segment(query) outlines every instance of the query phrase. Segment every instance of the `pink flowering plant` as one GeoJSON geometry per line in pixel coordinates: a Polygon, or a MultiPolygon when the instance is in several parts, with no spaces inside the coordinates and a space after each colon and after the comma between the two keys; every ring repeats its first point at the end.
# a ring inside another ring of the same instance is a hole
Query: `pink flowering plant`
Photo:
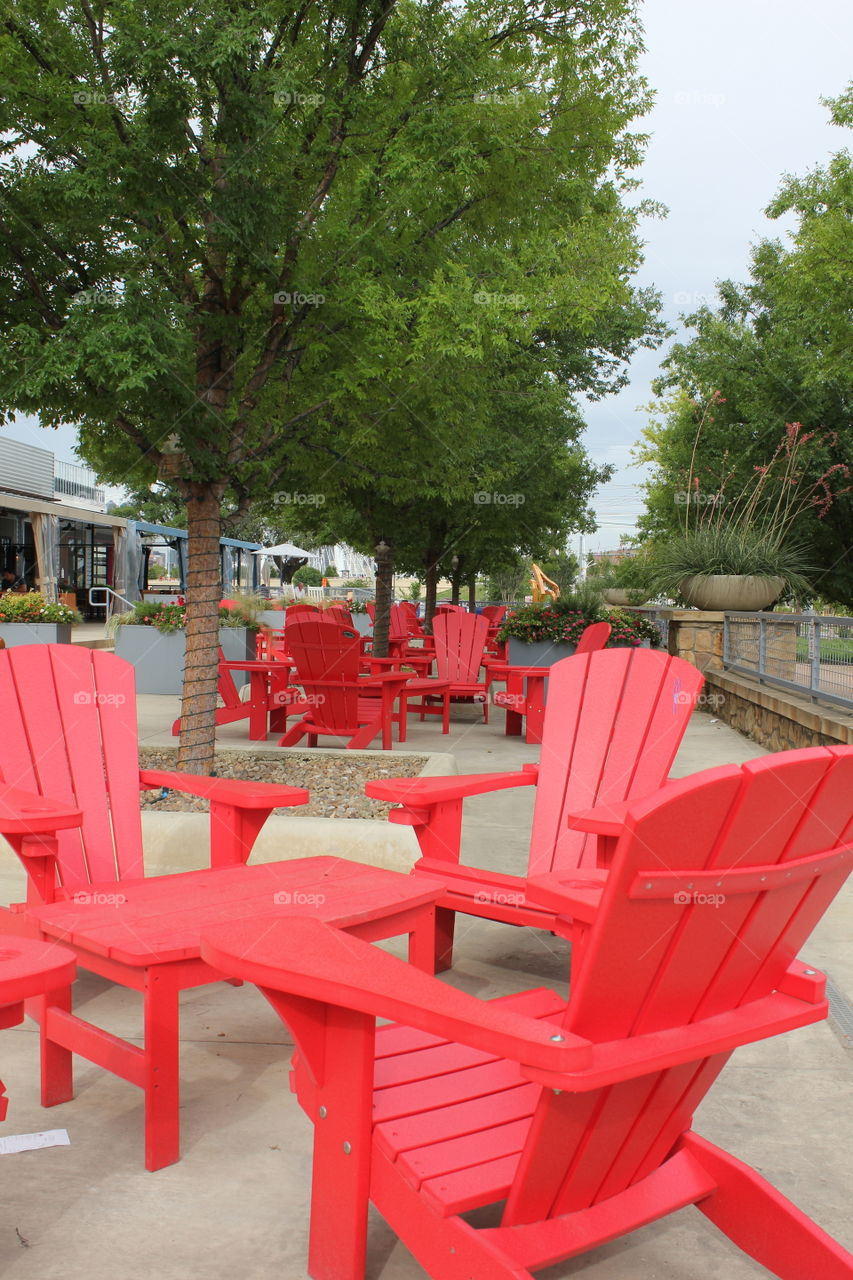
{"type": "Polygon", "coordinates": [[[659,643],[659,631],[643,615],[624,610],[583,605],[571,598],[561,598],[556,601],[526,605],[509,615],[497,633],[497,639],[501,642],[513,638],[531,643],[541,641],[556,643],[576,644],[586,628],[596,622],[608,621],[612,629],[608,647],[629,645],[638,646],[647,640],[655,644],[659,643]]]}
{"type": "Polygon", "coordinates": [[[0,623],[59,624],[73,624],[82,622],[81,615],[74,609],[59,603],[48,602],[40,592],[28,592],[24,594],[7,592],[0,595],[0,623]]]}
{"type": "Polygon", "coordinates": [[[788,423],[768,463],[753,467],[752,479],[736,497],[728,494],[737,471],[724,454],[720,474],[710,493],[704,495],[693,467],[704,415],[697,434],[689,477],[683,531],[655,549],[656,583],[659,591],[677,596],[685,577],[717,575],[746,576],[782,579],[781,595],[811,595],[814,568],[794,528],[808,512],[822,521],[837,497],[850,491],[850,469],[840,462],[817,473],[813,458],[835,443],[834,432],[805,431],[799,422],[788,423]]]}

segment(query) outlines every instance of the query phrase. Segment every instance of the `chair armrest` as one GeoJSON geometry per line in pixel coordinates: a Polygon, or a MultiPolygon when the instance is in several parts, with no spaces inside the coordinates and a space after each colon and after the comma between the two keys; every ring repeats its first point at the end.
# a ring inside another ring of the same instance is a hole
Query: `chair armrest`
{"type": "Polygon", "coordinates": [[[201,956],[220,972],[252,982],[263,989],[293,994],[319,1002],[393,1020],[549,1072],[580,1070],[592,1059],[590,1042],[560,1029],[557,1024],[520,1014],[457,990],[364,941],[311,917],[290,917],[286,919],[243,920],[203,931],[201,956]]]}
{"type": "Polygon", "coordinates": [[[520,772],[511,772],[450,776],[434,778],[403,778],[372,780],[365,784],[365,793],[372,798],[420,809],[457,799],[516,787],[536,784],[538,780],[538,767],[524,766],[520,772]]]}
{"type": "MultiPolygon", "coordinates": [[[[648,795],[619,802],[600,804],[587,809],[571,812],[567,818],[567,825],[572,829],[607,836],[615,837],[621,834],[629,808],[637,803],[638,799],[649,800],[648,795]]],[[[652,794],[656,796],[669,787],[685,780],[671,777],[666,779],[660,788],[652,794]]]]}
{"type": "Polygon", "coordinates": [[[310,798],[308,790],[291,786],[261,783],[245,780],[237,780],[158,770],[140,770],[140,789],[152,789],[163,787],[234,806],[238,808],[257,810],[306,804],[310,798]]]}
{"type": "Polygon", "coordinates": [[[557,873],[553,872],[540,876],[527,878],[526,893],[530,901],[566,917],[586,923],[592,923],[597,913],[608,872],[602,869],[590,868],[557,873]]]}
{"type": "Polygon", "coordinates": [[[210,799],[210,863],[212,868],[245,864],[263,824],[274,808],[306,804],[310,797],[306,789],[287,786],[204,776],[158,770],[140,770],[140,789],[163,787],[210,799]]]}
{"type": "Polygon", "coordinates": [[[83,817],[81,810],[32,792],[8,786],[0,782],[0,834],[22,836],[52,834],[57,831],[81,826],[83,817]]]}

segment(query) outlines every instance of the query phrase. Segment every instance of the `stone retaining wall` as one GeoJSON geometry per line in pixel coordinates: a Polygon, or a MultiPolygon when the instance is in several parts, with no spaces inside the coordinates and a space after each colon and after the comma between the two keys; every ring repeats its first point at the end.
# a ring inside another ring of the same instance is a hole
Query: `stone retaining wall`
{"type": "Polygon", "coordinates": [[[706,693],[714,696],[714,714],[737,731],[772,751],[824,745],[853,744],[853,714],[825,704],[816,703],[785,690],[772,687],[738,674],[717,670],[706,670],[706,693]]]}

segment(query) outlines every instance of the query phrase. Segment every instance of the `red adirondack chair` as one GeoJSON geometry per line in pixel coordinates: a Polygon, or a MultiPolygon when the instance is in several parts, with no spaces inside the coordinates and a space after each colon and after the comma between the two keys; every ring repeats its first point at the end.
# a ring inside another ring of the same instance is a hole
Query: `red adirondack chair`
{"type": "MultiPolygon", "coordinates": [[[[535,677],[531,681],[527,668],[489,662],[487,666],[486,682],[487,690],[495,679],[505,679],[505,690],[494,692],[493,704],[503,707],[506,712],[505,734],[518,736],[521,732],[522,718],[528,716],[528,741],[541,742],[541,724],[545,704],[544,681],[547,677],[535,677]],[[529,697],[525,695],[525,685],[530,682],[529,697]]],[[[574,656],[603,649],[610,638],[612,627],[608,622],[592,623],[584,629],[578,641],[574,656]]]]}
{"type": "MultiPolygon", "coordinates": [[[[488,622],[480,615],[473,615],[454,607],[448,611],[434,615],[433,622],[437,679],[451,682],[451,701],[476,701],[482,703],[484,720],[488,723],[488,700],[486,683],[480,676],[488,628],[488,622]]],[[[440,713],[441,709],[430,705],[426,696],[419,709],[421,720],[427,712],[440,713]]]]}
{"type": "MultiPolygon", "coordinates": [[[[309,794],[304,789],[139,768],[134,675],[132,665],[108,652],[61,644],[23,646],[0,652],[0,701],[4,720],[0,748],[0,776],[5,786],[44,797],[15,808],[13,793],[0,808],[0,827],[28,871],[28,901],[0,911],[0,932],[57,938],[73,947],[82,967],[142,993],[145,1034],[142,1048],[111,1035],[71,1012],[70,991],[47,1016],[41,1007],[42,1101],[47,1106],[72,1098],[71,1051],[144,1088],[145,1097],[146,1165],[154,1170],[179,1158],[178,1005],[180,990],[217,980],[182,936],[176,940],[167,923],[171,912],[216,896],[213,879],[229,875],[229,892],[235,904],[245,892],[244,876],[262,870],[243,866],[261,827],[274,807],[305,804],[309,794]],[[163,787],[210,798],[212,870],[144,879],[139,790],[163,787]],[[157,946],[148,954],[139,947],[134,921],[164,918],[157,946]]],[[[265,881],[265,901],[274,889],[265,881]]]]}
{"type": "Polygon", "coordinates": [[[557,909],[529,896],[527,878],[596,867],[597,840],[567,826],[567,813],[593,806],[615,805],[657,790],[665,781],[704,681],[693,665],[655,650],[617,648],[564,659],[552,666],[539,765],[527,765],[517,772],[421,779],[392,779],[367,782],[367,795],[403,806],[389,811],[389,821],[414,826],[422,854],[412,871],[443,880],[447,888],[437,910],[435,954],[415,957],[418,964],[437,971],[451,966],[455,912],[567,933],[557,909]],[[511,875],[461,862],[462,808],[464,797],[533,784],[537,790],[526,875],[511,875]]]}
{"type": "Polygon", "coordinates": [[[378,734],[382,735],[382,748],[390,750],[394,704],[397,694],[410,677],[398,671],[360,677],[361,643],[358,633],[325,617],[297,620],[287,628],[287,637],[290,653],[296,664],[297,679],[310,710],[281,737],[280,746],[292,746],[307,734],[309,747],[315,746],[319,735],[349,738],[347,749],[360,749],[368,746],[378,734]]]}
{"type": "MultiPolygon", "coordinates": [[[[215,711],[215,725],[222,725],[248,719],[251,725],[260,719],[265,725],[268,717],[273,731],[285,728],[288,715],[304,710],[297,690],[290,685],[290,665],[282,663],[280,675],[269,680],[262,705],[257,703],[251,686],[248,700],[243,699],[234,679],[234,663],[230,666],[219,646],[219,668],[217,690],[222,703],[215,711]]],[[[284,657],[283,652],[268,642],[258,643],[258,663],[275,661],[277,657],[284,657]]],[[[174,737],[180,735],[181,719],[180,715],[173,721],[171,732],[174,737]]],[[[240,664],[244,673],[250,668],[246,663],[240,664]]],[[[278,633],[266,632],[270,636],[278,633]]]]}
{"type": "MultiPolygon", "coordinates": [[[[611,872],[591,928],[588,958],[573,978],[569,1003],[543,988],[484,1002],[417,971],[367,943],[353,941],[306,917],[293,928],[249,922],[208,933],[202,947],[210,963],[258,985],[292,1030],[299,1048],[294,1080],[300,1103],[316,1126],[308,1271],[315,1280],[362,1280],[365,1264],[369,1199],[433,1280],[531,1280],[532,1274],[693,1204],[743,1251],[784,1280],[852,1280],[853,1257],[755,1171],[692,1131],[692,1115],[736,1048],[825,1018],[824,976],[795,958],[853,866],[853,747],[786,752],[693,775],[626,807],[611,872]],[[461,1214],[504,1201],[500,1225],[475,1226],[461,1214]],[[377,1016],[397,1021],[377,1028],[377,1016]]],[[[595,829],[596,810],[572,821],[595,829]]],[[[624,1262],[625,1274],[639,1274],[638,1263],[624,1262]]]]}
{"type": "MultiPolygon", "coordinates": [[[[55,989],[65,989],[74,981],[76,969],[76,958],[69,949],[29,938],[5,939],[0,954],[0,1029],[16,1026],[24,1020],[25,1001],[55,989]]],[[[6,1118],[8,1102],[2,1080],[0,1080],[0,1122],[6,1118]]]]}

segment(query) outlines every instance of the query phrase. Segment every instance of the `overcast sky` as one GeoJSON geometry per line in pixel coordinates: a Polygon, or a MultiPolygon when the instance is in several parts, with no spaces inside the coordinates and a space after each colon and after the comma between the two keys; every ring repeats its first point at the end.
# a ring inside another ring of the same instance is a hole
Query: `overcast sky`
{"type": "MultiPolygon", "coordinates": [[[[715,281],[748,278],[750,245],[763,238],[781,236],[787,223],[767,219],[763,213],[786,173],[805,173],[850,143],[850,132],[831,125],[819,98],[839,96],[853,76],[853,2],[847,0],[747,0],[647,0],[642,7],[646,31],[643,69],[657,97],[644,128],[651,136],[642,173],[644,196],[663,202],[670,212],[665,220],[645,223],[646,261],[640,279],[660,289],[665,317],[675,326],[679,315],[715,298],[715,281]]],[[[664,350],[641,353],[632,364],[630,385],[618,395],[587,407],[587,446],[596,460],[618,465],[614,481],[599,492],[595,504],[600,530],[585,541],[587,549],[607,550],[618,545],[620,534],[629,533],[643,504],[637,490],[638,470],[628,466],[631,448],[646,420],[638,408],[646,403],[664,350]]]]}
{"type": "MultiPolygon", "coordinates": [[[[844,0],[713,0],[644,0],[646,54],[643,69],[657,97],[653,111],[638,127],[651,134],[644,170],[642,195],[666,204],[669,217],[645,224],[646,261],[639,280],[661,290],[666,318],[675,325],[679,315],[714,297],[717,279],[747,279],[750,245],[763,237],[783,234],[783,227],[762,215],[785,173],[803,173],[849,143],[849,131],[831,126],[819,98],[841,94],[853,73],[853,2],[844,0]]],[[[596,461],[612,462],[619,468],[612,483],[600,491],[595,503],[600,530],[586,541],[585,550],[617,547],[621,533],[630,533],[642,505],[637,489],[638,471],[627,465],[644,420],[638,408],[647,402],[663,352],[642,352],[632,364],[630,385],[619,394],[587,407],[587,445],[596,461]]],[[[59,459],[74,460],[75,431],[69,427],[54,433],[19,420],[8,434],[53,449],[59,459]]]]}

